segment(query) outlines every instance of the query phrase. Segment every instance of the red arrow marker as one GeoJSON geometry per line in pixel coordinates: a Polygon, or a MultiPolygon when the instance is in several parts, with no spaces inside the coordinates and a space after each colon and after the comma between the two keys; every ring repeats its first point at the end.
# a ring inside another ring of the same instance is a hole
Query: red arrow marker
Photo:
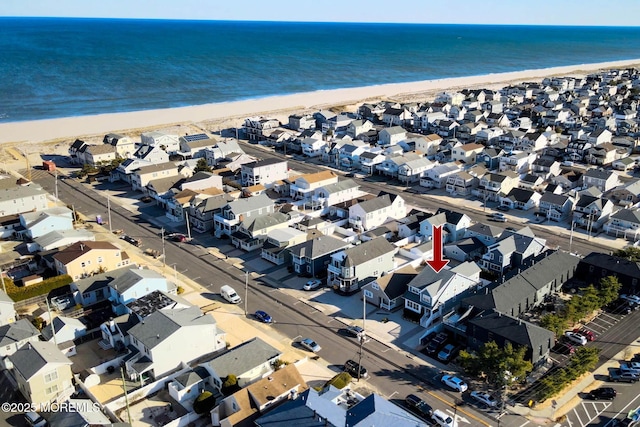
{"type": "Polygon", "coordinates": [[[441,271],[450,261],[447,259],[443,259],[443,251],[442,230],[442,226],[433,226],[432,230],[433,238],[433,260],[426,260],[427,264],[437,273],[441,271]]]}

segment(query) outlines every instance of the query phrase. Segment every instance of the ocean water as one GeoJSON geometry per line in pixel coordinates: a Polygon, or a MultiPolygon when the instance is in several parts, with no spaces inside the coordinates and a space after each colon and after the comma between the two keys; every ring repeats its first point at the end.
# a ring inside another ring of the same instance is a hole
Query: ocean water
{"type": "Polygon", "coordinates": [[[473,75],[638,58],[640,54],[640,27],[576,27],[314,23],[32,18],[0,18],[0,122],[6,122],[163,108],[247,99],[310,91],[473,75]]]}

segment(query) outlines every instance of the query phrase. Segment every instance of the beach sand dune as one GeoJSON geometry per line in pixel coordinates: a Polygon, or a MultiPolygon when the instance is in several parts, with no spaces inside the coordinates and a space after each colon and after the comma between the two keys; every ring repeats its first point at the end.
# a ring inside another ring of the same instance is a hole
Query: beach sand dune
{"type": "Polygon", "coordinates": [[[480,88],[497,89],[506,85],[528,81],[539,81],[545,77],[567,75],[579,76],[605,69],[634,67],[640,63],[640,59],[591,64],[586,64],[474,76],[331,90],[311,92],[233,102],[218,103],[176,108],[41,120],[4,123],[0,124],[0,143],[21,144],[63,140],[115,132],[131,134],[132,130],[141,131],[191,123],[200,124],[210,131],[239,125],[244,118],[256,115],[269,115],[284,121],[289,114],[330,108],[337,106],[350,107],[369,101],[389,99],[401,102],[427,101],[439,92],[467,88],[480,88]]]}

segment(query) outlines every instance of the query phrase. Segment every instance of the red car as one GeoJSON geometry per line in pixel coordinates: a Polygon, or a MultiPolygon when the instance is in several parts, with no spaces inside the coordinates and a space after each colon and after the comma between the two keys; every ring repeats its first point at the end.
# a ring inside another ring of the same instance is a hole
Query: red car
{"type": "Polygon", "coordinates": [[[572,331],[575,333],[577,333],[583,336],[589,341],[593,341],[595,340],[595,336],[593,332],[588,330],[584,328],[577,328],[572,331]]]}

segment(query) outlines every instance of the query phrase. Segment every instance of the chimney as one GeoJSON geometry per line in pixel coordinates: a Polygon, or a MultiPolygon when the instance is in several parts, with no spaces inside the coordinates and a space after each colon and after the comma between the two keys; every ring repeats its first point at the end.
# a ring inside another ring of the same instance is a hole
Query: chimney
{"type": "Polygon", "coordinates": [[[160,339],[160,335],[158,333],[157,335],[157,339],[160,339]]]}
{"type": "Polygon", "coordinates": [[[115,332],[115,322],[113,318],[110,318],[109,321],[109,328],[111,332],[115,332]]]}
{"type": "Polygon", "coordinates": [[[84,244],[81,243],[80,246],[81,252],[84,252],[84,244]]]}

